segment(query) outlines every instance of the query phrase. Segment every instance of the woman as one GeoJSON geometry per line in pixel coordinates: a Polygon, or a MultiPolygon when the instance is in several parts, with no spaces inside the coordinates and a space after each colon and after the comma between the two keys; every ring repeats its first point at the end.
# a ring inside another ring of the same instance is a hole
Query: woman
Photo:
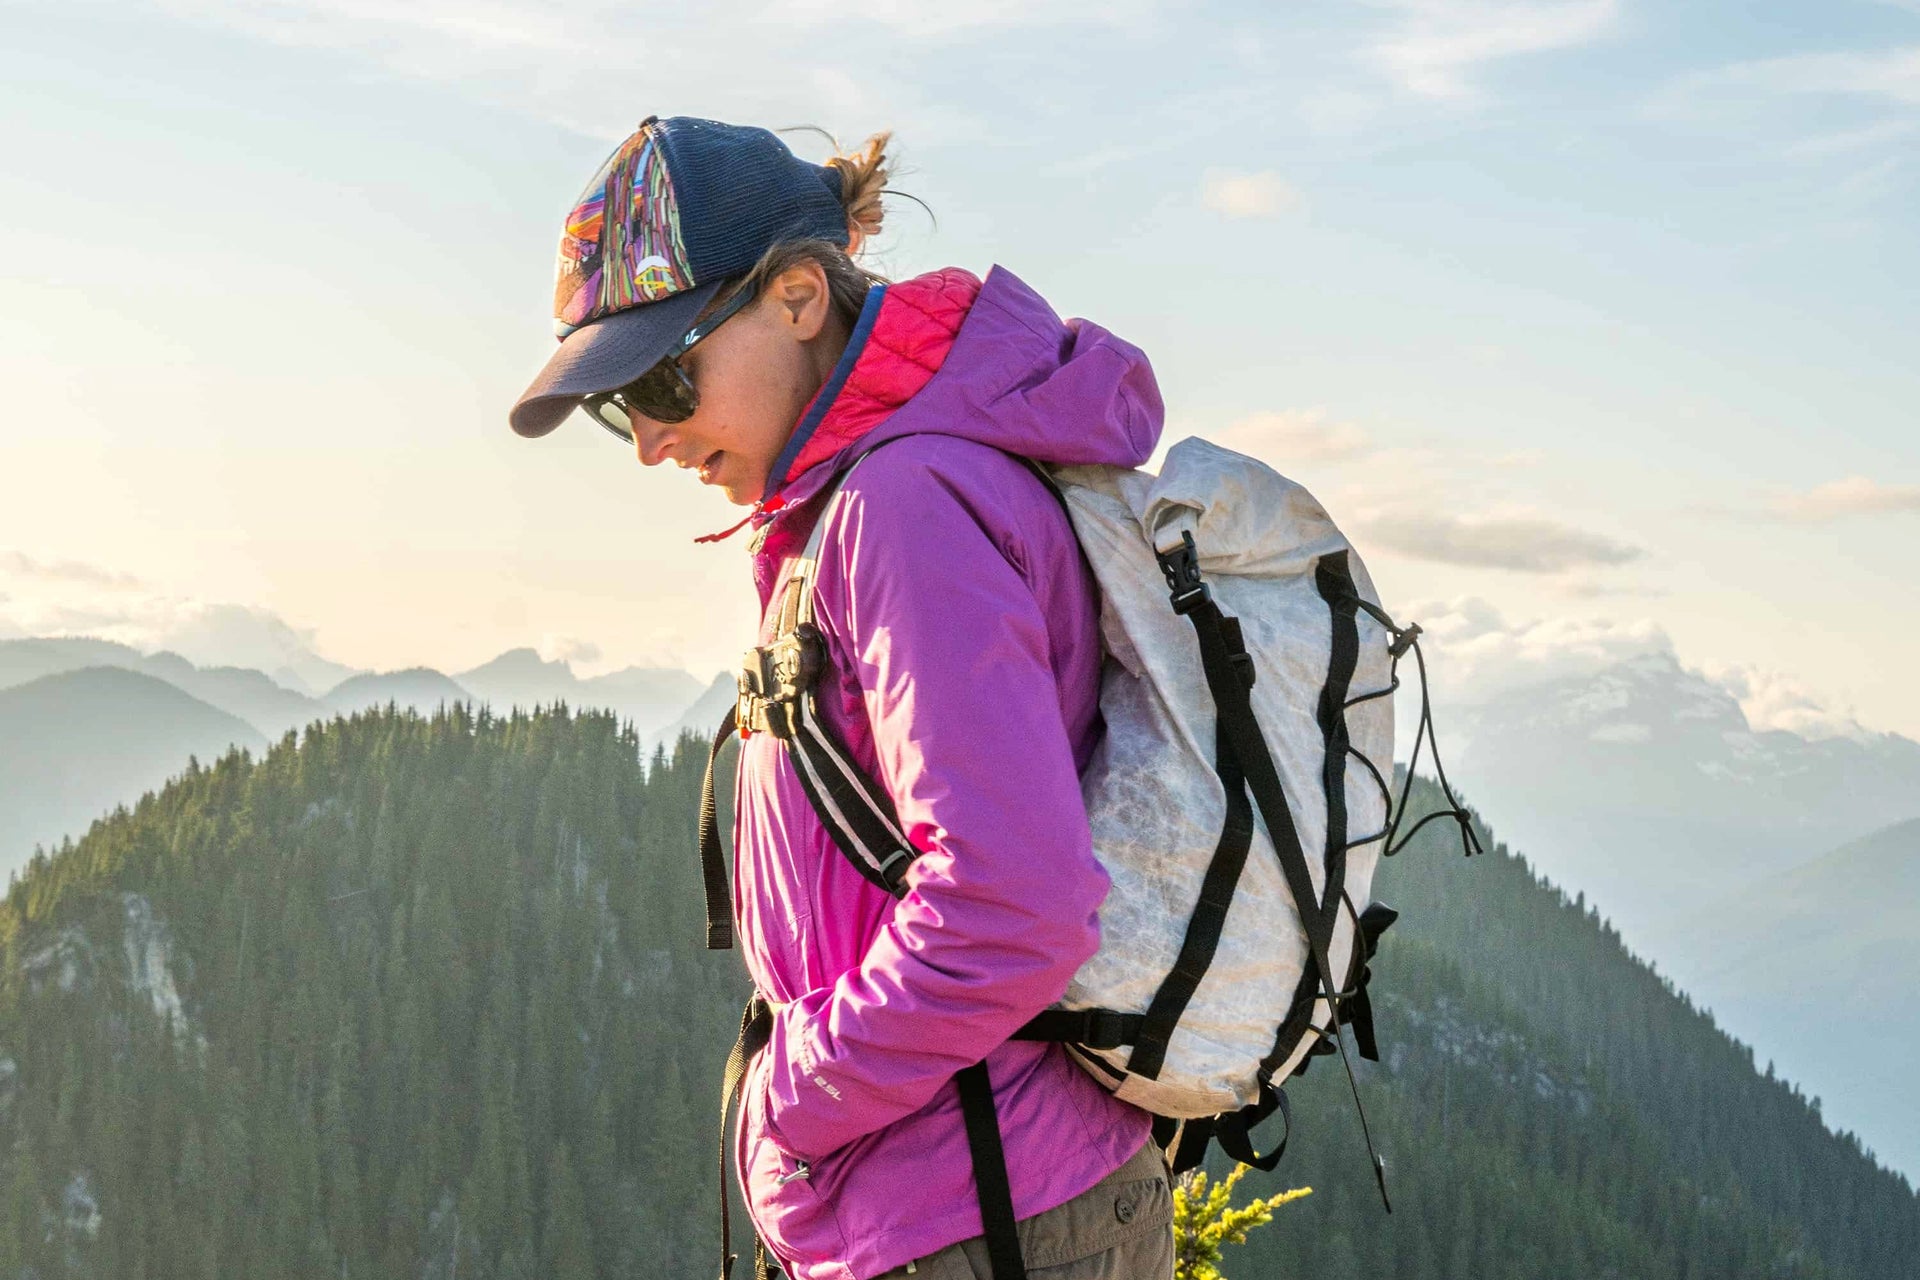
{"type": "Polygon", "coordinates": [[[778,1013],[746,1077],[736,1155],[754,1225],[791,1274],[809,1280],[992,1275],[954,1075],[985,1060],[1026,1268],[1050,1280],[1164,1280],[1172,1275],[1171,1194],[1148,1114],[1109,1095],[1056,1044],[1007,1038],[1057,997],[1096,946],[1106,875],[1093,855],[1078,777],[1098,742],[1101,646],[1094,584],[1062,507],[1015,455],[1047,462],[1141,464],[1163,426],[1159,391],[1144,354],[1090,322],[1062,322],[1032,289],[998,266],[982,279],[955,267],[888,284],[848,257],[881,226],[887,134],[820,167],[797,159],[768,131],[682,117],[649,119],[610,156],[567,221],[555,298],[562,346],[511,413],[520,435],[542,436],[582,405],[650,466],[671,460],[751,510],[753,567],[769,641],[790,567],[845,473],[823,534],[814,605],[830,663],[819,688],[820,713],[864,770],[886,787],[916,856],[899,899],[864,879],[831,842],[776,738],[757,732],[741,744],[735,828],[737,922],[752,980],[778,1013]]]}

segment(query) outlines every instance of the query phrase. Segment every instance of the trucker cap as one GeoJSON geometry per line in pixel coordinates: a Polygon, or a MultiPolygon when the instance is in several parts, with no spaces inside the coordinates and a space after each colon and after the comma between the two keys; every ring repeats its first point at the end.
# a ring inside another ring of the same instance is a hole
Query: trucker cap
{"type": "Polygon", "coordinates": [[[798,159],[771,130],[690,117],[648,117],[601,165],[567,216],[559,248],[553,309],[560,346],[509,413],[513,431],[529,438],[549,434],[589,394],[614,390],[642,374],[670,350],[723,285],[747,273],[772,245],[796,238],[824,238],[845,247],[851,242],[838,169],[798,159]]]}

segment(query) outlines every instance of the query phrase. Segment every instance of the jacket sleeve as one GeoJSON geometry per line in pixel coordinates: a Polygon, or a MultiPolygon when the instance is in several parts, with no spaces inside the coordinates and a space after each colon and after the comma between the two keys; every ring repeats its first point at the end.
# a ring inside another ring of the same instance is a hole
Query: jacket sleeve
{"type": "Polygon", "coordinates": [[[1100,940],[1097,913],[1110,881],[1095,856],[1050,651],[1046,611],[988,528],[1007,529],[1009,508],[1032,509],[1031,476],[997,453],[961,486],[897,446],[866,459],[844,497],[838,530],[829,528],[815,595],[820,623],[856,674],[871,727],[880,776],[919,855],[908,873],[909,888],[857,967],[782,1008],[768,1050],[765,1105],[772,1139],[795,1157],[814,1159],[920,1109],[956,1072],[983,1059],[1031,1016],[1055,1002],[1100,940]]]}

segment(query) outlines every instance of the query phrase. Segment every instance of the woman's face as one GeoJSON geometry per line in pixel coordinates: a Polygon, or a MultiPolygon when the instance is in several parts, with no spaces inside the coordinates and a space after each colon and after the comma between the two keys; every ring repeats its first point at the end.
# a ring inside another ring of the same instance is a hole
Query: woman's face
{"type": "Polygon", "coordinates": [[[753,505],[766,494],[773,465],[803,410],[822,385],[845,348],[850,329],[834,312],[824,269],[809,260],[792,267],[770,281],[757,298],[700,341],[679,361],[698,394],[698,408],[686,421],[666,425],[633,411],[629,415],[639,461],[648,467],[669,460],[697,472],[702,483],[719,486],[734,505],[753,505]]]}

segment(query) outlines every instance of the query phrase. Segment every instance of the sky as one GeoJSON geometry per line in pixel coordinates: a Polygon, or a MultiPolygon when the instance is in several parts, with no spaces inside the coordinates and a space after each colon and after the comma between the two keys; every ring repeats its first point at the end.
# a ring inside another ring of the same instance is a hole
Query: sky
{"type": "MultiPolygon", "coordinates": [[[[0,11],[0,363],[0,635],[92,634],[265,669],[300,647],[357,669],[466,668],[528,644],[588,675],[638,663],[719,672],[749,644],[756,613],[743,540],[694,545],[742,514],[677,468],[646,469],[602,431],[577,420],[542,441],[515,438],[504,413],[552,349],[548,304],[561,215],[613,145],[649,113],[822,129],[846,151],[891,128],[901,192],[867,261],[896,279],[947,265],[1013,270],[1068,316],[1088,316],[1146,350],[1163,385],[1170,441],[1197,433],[1255,454],[1312,489],[1358,546],[1391,612],[1427,627],[1439,702],[1662,650],[1735,691],[1758,727],[1920,736],[1915,566],[1920,544],[1920,1],[1650,4],[1643,0],[1410,0],[1278,5],[877,0],[684,6],[368,0],[13,0],[0,11]]],[[[814,161],[836,149],[827,135],[796,131],[788,145],[814,161]]]]}

